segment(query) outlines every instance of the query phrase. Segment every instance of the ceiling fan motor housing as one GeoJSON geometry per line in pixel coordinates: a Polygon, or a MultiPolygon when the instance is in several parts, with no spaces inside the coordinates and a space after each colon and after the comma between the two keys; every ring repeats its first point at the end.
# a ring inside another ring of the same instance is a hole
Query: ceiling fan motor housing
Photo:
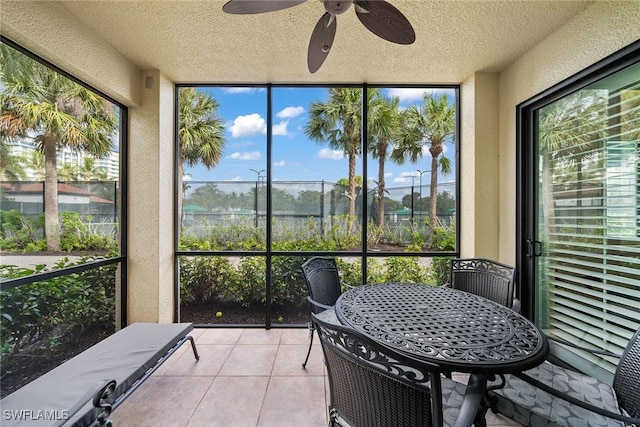
{"type": "Polygon", "coordinates": [[[327,12],[333,15],[341,14],[348,10],[352,3],[352,0],[320,0],[323,4],[327,12]]]}

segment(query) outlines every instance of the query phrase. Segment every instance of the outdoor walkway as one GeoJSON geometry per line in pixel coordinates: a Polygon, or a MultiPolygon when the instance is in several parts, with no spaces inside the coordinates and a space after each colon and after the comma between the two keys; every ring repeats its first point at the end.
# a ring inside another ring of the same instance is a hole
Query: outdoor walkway
{"type": "MultiPolygon", "coordinates": [[[[192,334],[196,340],[200,360],[197,364],[187,343],[111,415],[116,427],[255,427],[326,427],[328,422],[327,414],[328,390],[320,345],[316,335],[312,353],[306,370],[301,367],[308,345],[308,333],[306,329],[196,329],[192,334]]],[[[518,426],[511,421],[488,413],[488,426],[518,426]]]]}

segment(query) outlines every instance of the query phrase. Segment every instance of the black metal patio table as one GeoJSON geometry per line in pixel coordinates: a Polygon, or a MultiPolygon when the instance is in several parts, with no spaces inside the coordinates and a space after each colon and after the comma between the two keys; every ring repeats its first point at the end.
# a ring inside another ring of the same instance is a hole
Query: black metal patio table
{"type": "Polygon", "coordinates": [[[356,287],[344,293],[336,302],[335,309],[338,320],[397,352],[407,354],[430,363],[437,363],[445,372],[461,372],[470,374],[465,397],[456,426],[469,426],[473,423],[484,395],[488,378],[496,374],[519,372],[536,366],[544,361],[548,354],[548,345],[544,336],[536,326],[520,314],[506,307],[479,296],[446,287],[407,283],[384,283],[356,287]]]}

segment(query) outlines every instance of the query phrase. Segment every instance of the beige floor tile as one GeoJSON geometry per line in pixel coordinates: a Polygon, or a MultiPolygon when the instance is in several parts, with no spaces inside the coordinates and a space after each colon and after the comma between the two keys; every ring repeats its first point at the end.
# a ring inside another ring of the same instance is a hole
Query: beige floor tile
{"type": "Polygon", "coordinates": [[[257,425],[269,379],[269,377],[221,377],[216,378],[189,421],[186,427],[252,427],[257,425]]]}
{"type": "Polygon", "coordinates": [[[209,377],[157,377],[154,386],[149,388],[137,402],[129,404],[128,400],[112,414],[112,419],[117,427],[184,427],[194,412],[203,397],[213,382],[213,378],[209,377]]]}
{"type": "Polygon", "coordinates": [[[324,377],[317,376],[315,377],[271,377],[264,401],[263,406],[257,426],[265,427],[299,426],[310,427],[325,427],[328,421],[326,417],[325,400],[321,397],[324,393],[324,377]]]}
{"type": "MultiPolygon", "coordinates": [[[[297,328],[295,329],[289,329],[283,330],[281,337],[280,344],[309,344],[309,332],[308,328],[297,328]]],[[[314,338],[314,345],[317,341],[317,334],[314,338]]]]}
{"type": "MultiPolygon", "coordinates": [[[[187,341],[171,355],[154,373],[154,376],[159,376],[166,375],[167,371],[186,353],[190,356],[192,361],[196,361],[190,341],[187,341]]],[[[198,349],[197,341],[196,343],[196,349],[198,349]]],[[[196,335],[200,335],[199,331],[196,335]]]]}
{"type": "Polygon", "coordinates": [[[217,375],[229,356],[234,346],[232,345],[207,345],[197,345],[200,360],[196,360],[191,352],[186,352],[163,374],[171,376],[213,376],[217,375]]]}
{"type": "Polygon", "coordinates": [[[196,341],[197,344],[236,344],[245,330],[241,328],[203,328],[201,333],[196,341]]]}
{"type": "Polygon", "coordinates": [[[220,371],[218,375],[229,376],[269,376],[272,371],[278,348],[278,345],[250,345],[236,345],[233,349],[220,371]]]}
{"type": "MultiPolygon", "coordinates": [[[[307,330],[303,328],[272,330],[222,328],[200,329],[194,334],[201,359],[196,363],[189,343],[185,343],[169,360],[113,413],[112,417],[117,427],[197,427],[201,426],[248,427],[323,427],[327,425],[329,393],[321,346],[316,336],[306,371],[301,366],[308,348],[307,330]]],[[[491,427],[510,427],[519,425],[504,417],[487,412],[487,424],[491,427]]],[[[454,373],[454,379],[466,383],[468,375],[454,373]]]]}
{"type": "Polygon", "coordinates": [[[239,339],[237,343],[241,345],[248,344],[254,345],[257,344],[272,344],[276,345],[280,344],[280,339],[284,329],[245,329],[239,339]]]}
{"type": "Polygon", "coordinates": [[[278,351],[275,362],[272,375],[277,376],[301,376],[324,375],[324,368],[322,351],[319,344],[313,346],[310,356],[305,369],[302,365],[308,349],[308,344],[302,344],[280,345],[278,351]]]}

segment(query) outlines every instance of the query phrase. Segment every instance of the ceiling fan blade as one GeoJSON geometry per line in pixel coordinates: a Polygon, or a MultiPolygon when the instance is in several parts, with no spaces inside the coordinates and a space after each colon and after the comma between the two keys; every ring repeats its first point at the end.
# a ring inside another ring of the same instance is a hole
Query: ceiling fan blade
{"type": "Polygon", "coordinates": [[[413,27],[404,15],[396,8],[385,0],[356,0],[354,4],[357,16],[361,22],[369,31],[386,40],[395,43],[408,45],[413,43],[416,37],[413,27]]]}
{"type": "Polygon", "coordinates": [[[318,21],[312,33],[309,44],[308,51],[308,56],[307,60],[308,64],[308,68],[311,73],[315,73],[321,66],[327,57],[333,43],[335,37],[337,26],[337,20],[334,14],[325,13],[318,21]]]}
{"type": "Polygon", "coordinates": [[[230,0],[223,5],[222,9],[225,13],[234,14],[254,14],[277,11],[295,6],[305,2],[307,0],[230,0]]]}

